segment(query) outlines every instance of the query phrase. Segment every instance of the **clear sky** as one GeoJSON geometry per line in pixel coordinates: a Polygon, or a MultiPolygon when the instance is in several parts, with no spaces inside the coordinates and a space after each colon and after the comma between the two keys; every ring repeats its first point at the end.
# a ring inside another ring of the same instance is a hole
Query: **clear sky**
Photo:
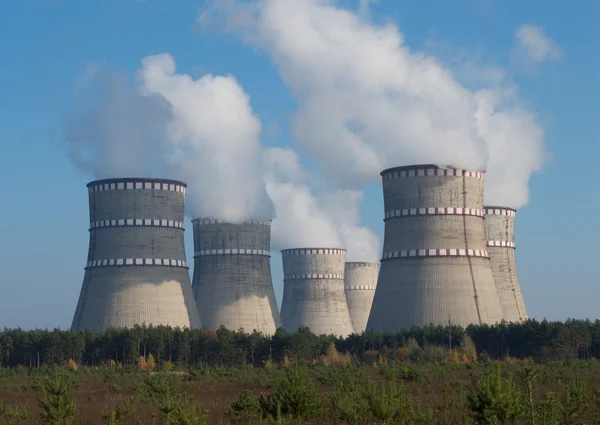
{"type": "MultiPolygon", "coordinates": [[[[86,183],[93,178],[71,163],[65,138],[65,120],[90,63],[107,66],[132,79],[143,57],[169,52],[177,63],[177,71],[197,78],[206,73],[224,75],[233,74],[249,96],[252,108],[263,124],[262,143],[270,147],[295,145],[289,118],[297,106],[269,56],[216,29],[200,29],[196,23],[202,0],[109,0],[101,2],[78,0],[27,0],[0,5],[0,176],[3,183],[0,212],[0,327],[69,328],[80,291],[87,253],[89,220],[86,183]]],[[[600,144],[600,28],[597,24],[600,6],[596,0],[557,1],[475,0],[436,1],[414,0],[398,1],[382,0],[371,5],[372,20],[397,24],[410,48],[450,61],[459,52],[506,71],[518,87],[521,100],[537,113],[538,122],[544,127],[548,157],[543,170],[531,177],[531,200],[517,214],[517,257],[520,279],[530,315],[537,319],[598,318],[600,262],[597,257],[600,229],[598,192],[600,144]],[[560,54],[549,53],[534,67],[526,67],[514,57],[517,30],[524,25],[535,25],[560,48],[560,54]]],[[[361,206],[362,223],[383,237],[383,205],[380,185],[374,184],[366,188],[361,206]]],[[[275,292],[280,303],[282,288],[281,257],[274,252],[272,263],[275,292]]],[[[192,261],[191,226],[188,221],[186,235],[187,257],[192,261]]],[[[344,1],[342,6],[358,9],[358,2],[344,1]]]]}

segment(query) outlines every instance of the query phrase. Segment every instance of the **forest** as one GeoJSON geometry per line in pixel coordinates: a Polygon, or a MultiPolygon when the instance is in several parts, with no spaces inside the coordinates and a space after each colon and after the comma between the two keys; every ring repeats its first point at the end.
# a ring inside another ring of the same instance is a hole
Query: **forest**
{"type": "Polygon", "coordinates": [[[395,333],[380,333],[368,332],[350,335],[346,338],[312,334],[308,328],[301,328],[294,334],[279,328],[272,337],[255,333],[246,333],[242,330],[234,331],[221,328],[216,331],[201,329],[195,330],[140,326],[130,329],[110,329],[100,332],[85,331],[37,330],[5,329],[0,332],[0,367],[37,367],[63,363],[71,359],[81,365],[93,366],[112,361],[123,366],[134,365],[138,357],[151,354],[159,362],[167,361],[180,366],[221,366],[236,367],[244,365],[262,366],[266,362],[281,363],[287,358],[299,362],[308,362],[325,353],[330,343],[339,351],[360,360],[376,354],[391,360],[399,348],[407,350],[411,342],[410,355],[412,361],[434,361],[439,354],[458,346],[466,334],[470,337],[480,358],[502,359],[507,357],[520,359],[529,358],[536,362],[563,360],[600,358],[600,320],[537,321],[530,320],[523,323],[471,326],[465,329],[453,326],[435,326],[420,328],[402,329],[395,333]]]}

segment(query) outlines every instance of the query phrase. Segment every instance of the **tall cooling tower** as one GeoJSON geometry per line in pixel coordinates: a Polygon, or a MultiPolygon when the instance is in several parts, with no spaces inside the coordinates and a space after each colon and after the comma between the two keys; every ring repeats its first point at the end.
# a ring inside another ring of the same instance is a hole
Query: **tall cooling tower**
{"type": "Polygon", "coordinates": [[[515,220],[516,210],[504,207],[485,206],[485,232],[487,243],[487,249],[490,257],[493,276],[502,306],[505,320],[509,322],[520,322],[528,319],[527,312],[517,273],[515,253],[515,220]]]}
{"type": "Polygon", "coordinates": [[[202,323],[210,329],[217,329],[222,325],[233,331],[243,330],[249,333],[255,330],[271,336],[278,327],[282,326],[276,303],[272,282],[270,263],[270,222],[262,222],[252,221],[236,224],[210,219],[193,219],[195,259],[193,286],[196,302],[202,323]]]}
{"type": "Polygon", "coordinates": [[[128,328],[137,325],[163,325],[177,327],[200,328],[200,321],[195,307],[184,247],[184,221],[185,184],[178,181],[159,179],[133,178],[96,180],[88,184],[90,216],[90,239],[87,263],[83,284],[72,325],[73,330],[98,330],[109,327],[128,328]]]}
{"type": "Polygon", "coordinates": [[[345,265],[344,277],[345,283],[345,293],[350,315],[355,333],[361,333],[366,329],[367,323],[371,309],[377,283],[378,275],[378,264],[361,262],[347,262],[345,265]]]}
{"type": "Polygon", "coordinates": [[[313,333],[320,334],[346,336],[354,332],[344,290],[344,268],[346,251],[342,249],[303,248],[301,249],[290,249],[281,251],[283,263],[284,283],[284,291],[281,312],[284,327],[289,332],[296,332],[300,326],[308,326],[313,333]]]}
{"type": "Polygon", "coordinates": [[[367,328],[379,331],[396,331],[404,326],[447,325],[492,324],[502,320],[503,315],[497,291],[495,287],[485,241],[483,203],[484,173],[427,165],[418,165],[387,169],[382,172],[385,214],[385,228],[383,252],[377,287],[367,328]]]}

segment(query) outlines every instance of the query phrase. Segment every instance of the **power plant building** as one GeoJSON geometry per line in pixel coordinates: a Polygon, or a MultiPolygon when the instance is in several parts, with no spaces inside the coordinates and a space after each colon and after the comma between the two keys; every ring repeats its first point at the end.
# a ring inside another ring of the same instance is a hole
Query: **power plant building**
{"type": "Polygon", "coordinates": [[[382,170],[385,216],[385,232],[380,272],[367,328],[368,330],[396,332],[402,327],[434,325],[447,325],[492,324],[503,320],[503,312],[494,282],[485,238],[483,201],[484,189],[484,173],[434,165],[413,165],[382,170]]]}
{"type": "Polygon", "coordinates": [[[199,314],[204,326],[215,330],[222,326],[234,331],[243,330],[249,334],[255,330],[266,335],[273,335],[277,328],[282,326],[275,298],[272,282],[270,263],[270,241],[271,229],[270,222],[249,221],[244,223],[230,223],[212,219],[201,218],[193,220],[194,236],[194,266],[193,287],[199,314]]]}
{"type": "Polygon", "coordinates": [[[361,333],[365,331],[372,305],[378,278],[378,264],[362,262],[347,262],[345,265],[344,277],[345,283],[345,293],[350,315],[355,333],[361,333]]]}
{"type": "Polygon", "coordinates": [[[503,310],[504,318],[507,322],[520,322],[528,319],[528,316],[518,277],[515,253],[515,222],[516,210],[505,207],[485,206],[485,232],[487,243],[487,248],[490,258],[493,276],[503,310]]]}
{"type": "Polygon", "coordinates": [[[111,327],[118,328],[130,328],[136,325],[161,325],[185,328],[200,328],[200,322],[194,301],[184,246],[184,206],[186,185],[178,181],[162,179],[134,178],[122,178],[93,181],[88,184],[90,220],[90,236],[88,256],[82,288],[72,324],[72,330],[99,330],[111,327]]]}
{"type": "Polygon", "coordinates": [[[347,303],[344,288],[344,272],[346,251],[342,249],[314,248],[301,248],[281,250],[283,264],[284,282],[284,291],[281,312],[284,327],[289,332],[296,332],[300,326],[309,327],[312,333],[319,334],[345,336],[352,334],[354,330],[347,303]]]}

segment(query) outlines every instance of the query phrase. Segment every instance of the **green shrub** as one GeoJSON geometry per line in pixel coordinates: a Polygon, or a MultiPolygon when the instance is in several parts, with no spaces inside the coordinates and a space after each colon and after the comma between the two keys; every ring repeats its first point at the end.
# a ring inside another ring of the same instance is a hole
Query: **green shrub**
{"type": "Polygon", "coordinates": [[[76,406],[74,400],[74,396],[76,388],[76,384],[71,375],[55,371],[53,373],[43,378],[41,382],[42,397],[38,399],[42,412],[39,414],[43,424],[56,425],[71,425],[75,423],[76,406]]]}
{"type": "Polygon", "coordinates": [[[320,396],[313,381],[303,370],[297,367],[291,367],[286,369],[285,379],[280,385],[275,392],[265,396],[263,393],[259,398],[259,403],[264,417],[270,417],[277,419],[285,416],[298,417],[306,417],[315,416],[319,414],[322,408],[322,404],[320,396]]]}
{"type": "Polygon", "coordinates": [[[522,412],[521,395],[511,379],[503,380],[501,376],[500,365],[497,363],[496,373],[488,373],[480,377],[473,392],[468,397],[469,405],[476,423],[481,424],[505,424],[514,422],[522,412]]]}

